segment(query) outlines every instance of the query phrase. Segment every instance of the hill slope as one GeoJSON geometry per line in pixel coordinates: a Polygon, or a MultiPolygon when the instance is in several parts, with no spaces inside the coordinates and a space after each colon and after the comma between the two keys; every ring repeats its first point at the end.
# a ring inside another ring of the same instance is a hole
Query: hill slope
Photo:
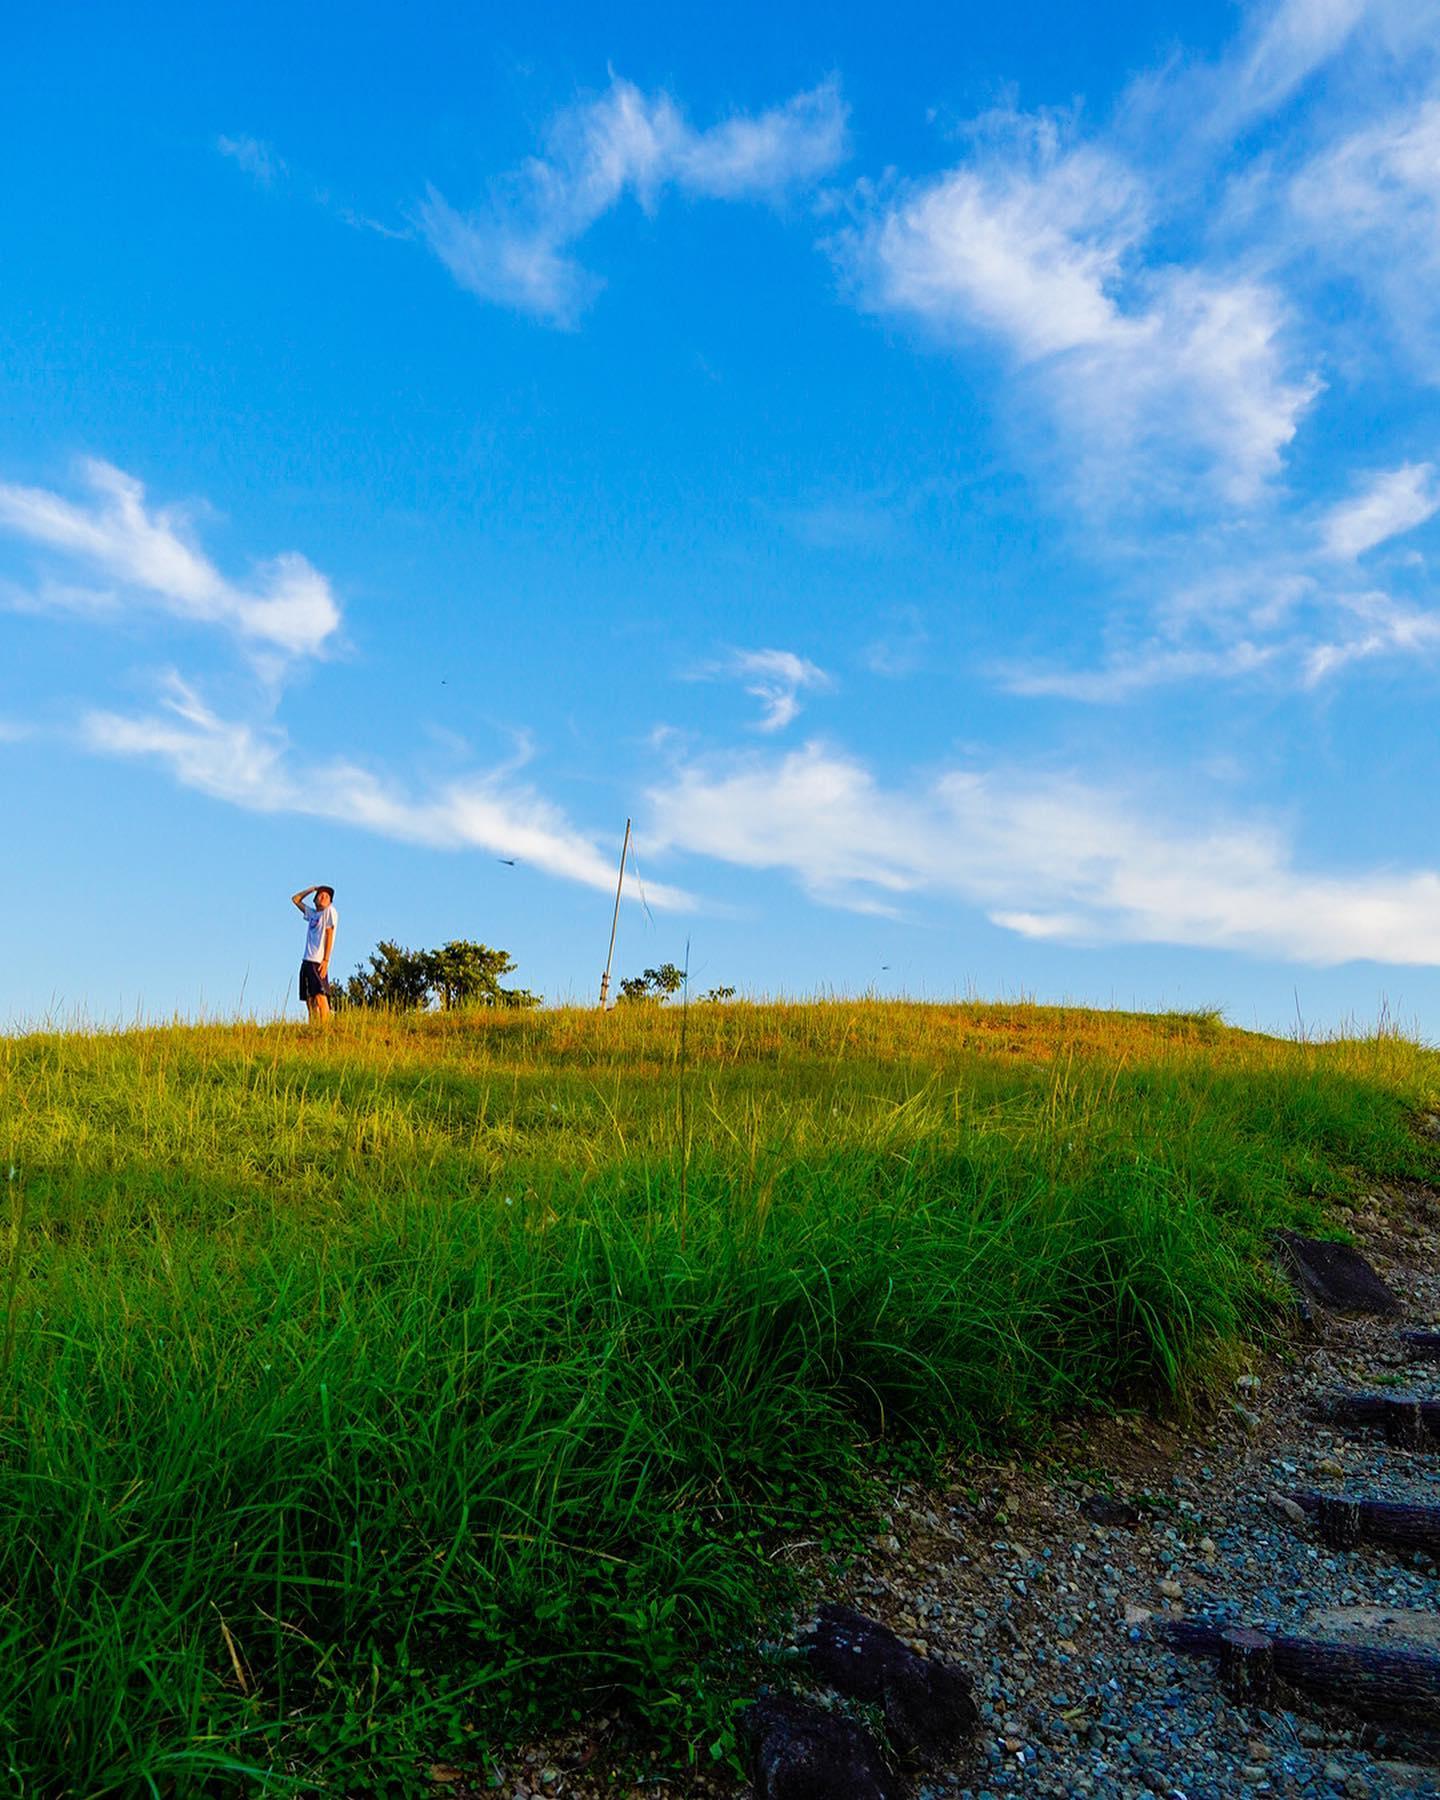
{"type": "Polygon", "coordinates": [[[1365,1178],[1436,1176],[1440,1155],[1413,1128],[1440,1092],[1438,1059],[1393,1037],[1308,1047],[1237,1033],[1210,1019],[999,1007],[833,1004],[339,1020],[326,1033],[253,1025],[25,1037],[0,1044],[0,1158],[7,1169],[0,1456],[0,1730],[13,1769],[0,1793],[253,1792],[260,1770],[344,1793],[424,1791],[427,1760],[479,1758],[485,1741],[595,1705],[628,1712],[669,1747],[724,1737],[732,1647],[748,1643],[780,1580],[763,1547],[775,1530],[825,1531],[879,1445],[1031,1439],[1053,1416],[1132,1395],[1178,1398],[1264,1320],[1266,1230],[1342,1206],[1365,1178]]]}

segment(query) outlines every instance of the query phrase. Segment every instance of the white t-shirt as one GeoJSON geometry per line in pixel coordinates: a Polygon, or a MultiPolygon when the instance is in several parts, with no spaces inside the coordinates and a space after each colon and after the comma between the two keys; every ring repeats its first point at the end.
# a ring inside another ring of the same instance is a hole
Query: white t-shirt
{"type": "Polygon", "coordinates": [[[304,908],[304,915],[307,926],[306,940],[303,960],[318,963],[324,961],[324,941],[326,930],[338,927],[338,915],[334,904],[329,904],[324,909],[304,908]]]}

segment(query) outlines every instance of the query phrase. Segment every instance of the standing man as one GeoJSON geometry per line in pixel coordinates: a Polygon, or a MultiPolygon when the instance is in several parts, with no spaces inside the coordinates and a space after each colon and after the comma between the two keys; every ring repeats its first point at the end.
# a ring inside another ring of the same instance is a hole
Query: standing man
{"type": "Polygon", "coordinates": [[[325,884],[292,894],[292,903],[305,917],[307,931],[299,984],[300,999],[306,1004],[310,1021],[330,1016],[328,993],[328,969],[339,917],[333,904],[334,890],[325,884]],[[307,905],[307,897],[314,895],[314,906],[307,905]]]}

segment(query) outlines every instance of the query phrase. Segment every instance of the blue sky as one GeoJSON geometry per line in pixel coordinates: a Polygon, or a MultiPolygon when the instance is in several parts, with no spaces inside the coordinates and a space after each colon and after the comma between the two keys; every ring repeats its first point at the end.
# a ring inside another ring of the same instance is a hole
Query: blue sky
{"type": "Polygon", "coordinates": [[[6,851],[0,1017],[293,1007],[296,885],[335,882],[345,968],[379,939],[481,938],[512,950],[526,983],[557,999],[595,990],[621,831],[634,816],[640,884],[621,921],[619,972],[690,952],[696,978],[749,990],[1013,994],[1124,1005],[1221,1006],[1242,1025],[1320,1028],[1390,1012],[1440,1031],[1440,859],[1434,717],[1440,622],[1430,570],[1440,546],[1440,55],[1431,5],[1284,0],[1269,5],[853,9],[739,6],[712,20],[667,7],[145,8],[53,6],[15,19],[0,88],[0,144],[11,171],[0,231],[0,749],[6,851]]]}

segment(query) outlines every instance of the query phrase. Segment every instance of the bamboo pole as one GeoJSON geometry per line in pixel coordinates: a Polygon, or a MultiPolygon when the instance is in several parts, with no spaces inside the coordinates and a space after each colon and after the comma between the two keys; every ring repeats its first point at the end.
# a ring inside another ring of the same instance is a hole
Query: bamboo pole
{"type": "Polygon", "coordinates": [[[605,1010],[608,1004],[611,973],[626,862],[631,834],[632,819],[627,818],[618,875],[613,917],[606,964],[601,980],[599,1003],[601,1011],[605,1010]]]}

